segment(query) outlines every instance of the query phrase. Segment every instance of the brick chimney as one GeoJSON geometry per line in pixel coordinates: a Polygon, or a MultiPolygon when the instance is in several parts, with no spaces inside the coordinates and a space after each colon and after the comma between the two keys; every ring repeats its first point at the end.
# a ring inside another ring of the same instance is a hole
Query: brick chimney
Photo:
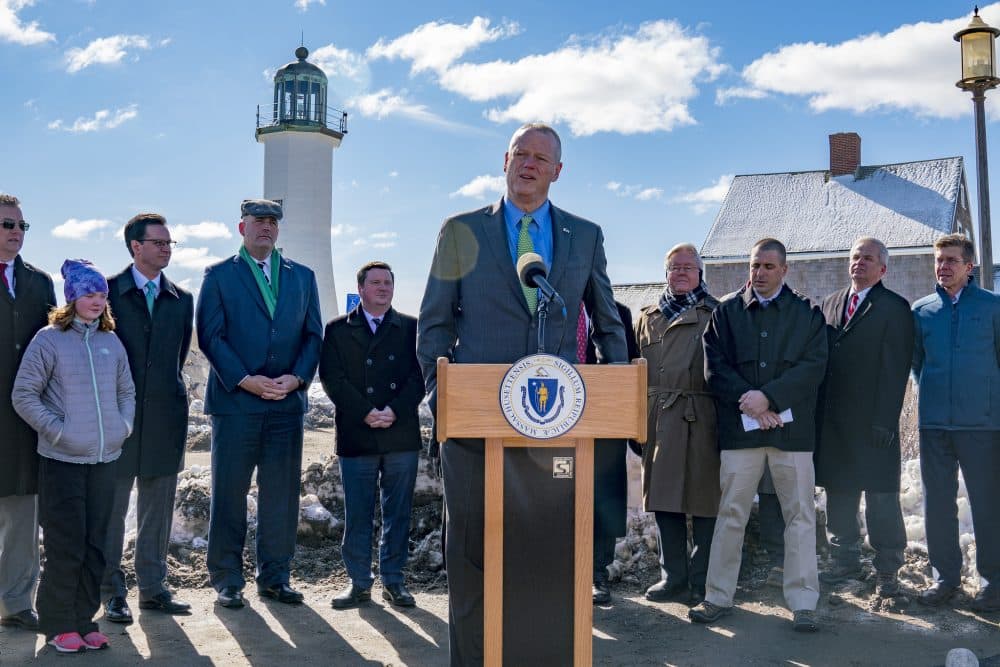
{"type": "Polygon", "coordinates": [[[861,162],[861,138],[856,132],[847,132],[845,133],[837,133],[829,135],[830,159],[830,168],[831,176],[839,176],[849,174],[853,174],[861,162]]]}

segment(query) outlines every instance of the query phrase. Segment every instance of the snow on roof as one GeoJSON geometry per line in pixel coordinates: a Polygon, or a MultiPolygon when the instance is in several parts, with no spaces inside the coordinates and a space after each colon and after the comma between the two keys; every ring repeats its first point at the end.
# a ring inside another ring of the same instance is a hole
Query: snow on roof
{"type": "Polygon", "coordinates": [[[633,320],[637,319],[640,310],[648,305],[657,304],[666,285],[666,282],[648,283],[612,285],[615,300],[628,307],[633,316],[633,320]]]}
{"type": "Polygon", "coordinates": [[[736,176],[701,250],[703,257],[745,257],[754,243],[762,237],[769,236],[782,240],[789,252],[814,252],[848,250],[859,236],[876,236],[890,248],[929,246],[938,236],[953,232],[964,176],[962,157],[953,157],[925,161],[860,167],[855,174],[831,177],[828,171],[746,175],[736,176]]]}

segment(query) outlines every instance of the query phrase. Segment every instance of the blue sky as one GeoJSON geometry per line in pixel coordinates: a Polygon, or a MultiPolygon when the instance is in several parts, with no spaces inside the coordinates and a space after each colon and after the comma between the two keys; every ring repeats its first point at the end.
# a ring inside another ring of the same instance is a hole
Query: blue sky
{"type": "MultiPolygon", "coordinates": [[[[972,205],[976,211],[975,151],[970,96],[956,88],[960,51],[951,34],[968,24],[972,4],[939,1],[803,3],[689,2],[350,2],[295,0],[146,3],[129,0],[0,0],[0,88],[3,94],[0,190],[19,195],[31,227],[22,256],[56,275],[63,258],[85,256],[112,273],[129,261],[119,230],[140,209],[162,212],[182,242],[167,275],[196,290],[205,265],[236,250],[239,201],[262,192],[263,146],[254,141],[256,105],[271,100],[273,70],[291,60],[301,37],[330,79],[330,104],[348,111],[348,134],[334,156],[333,251],[340,307],[359,264],[381,258],[396,268],[398,309],[416,313],[438,228],[445,216],[494,201],[507,138],[523,120],[551,121],[563,135],[563,172],[550,193],[554,203],[604,226],[611,279],[618,283],[660,279],[664,251],[678,241],[703,242],[732,174],[822,169],[828,166],[828,133],[854,130],[862,136],[862,163],[875,164],[961,155],[965,158],[972,205]]],[[[1000,161],[993,157],[993,201],[1000,201],[1000,161]]],[[[987,22],[1000,26],[999,2],[980,11],[987,22]]],[[[994,157],[1000,145],[995,122],[987,127],[994,157]]]]}

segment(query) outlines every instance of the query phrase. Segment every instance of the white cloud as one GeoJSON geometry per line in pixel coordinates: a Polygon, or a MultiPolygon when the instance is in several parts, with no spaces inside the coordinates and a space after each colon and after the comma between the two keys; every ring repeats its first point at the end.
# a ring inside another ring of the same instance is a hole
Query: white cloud
{"type": "Polygon", "coordinates": [[[762,90],[744,87],[730,87],[726,88],[720,88],[716,90],[716,104],[723,105],[727,103],[732,99],[762,99],[768,97],[768,93],[762,90]]]}
{"type": "MultiPolygon", "coordinates": [[[[359,86],[366,86],[371,77],[367,61],[364,56],[347,49],[338,48],[332,44],[328,44],[310,52],[308,60],[325,72],[331,81],[347,81],[359,86]]],[[[273,71],[269,77],[273,78],[273,71]]]]}
{"type": "Polygon", "coordinates": [[[342,224],[333,225],[331,228],[331,237],[352,236],[356,235],[359,230],[358,227],[351,225],[342,223],[342,224]]]}
{"type": "Polygon", "coordinates": [[[21,10],[34,5],[34,0],[0,0],[0,42],[8,42],[23,45],[35,45],[55,40],[54,34],[41,30],[37,21],[23,22],[18,14],[21,10]]]}
{"type": "Polygon", "coordinates": [[[692,192],[679,195],[673,198],[672,202],[690,204],[692,209],[698,214],[703,214],[721,203],[728,192],[734,178],[733,174],[725,174],[720,176],[716,183],[708,187],[692,192]]]}
{"type": "Polygon", "coordinates": [[[295,0],[294,5],[296,8],[303,12],[307,11],[311,4],[317,4],[323,6],[326,4],[326,0],[295,0]]]}
{"type": "Polygon", "coordinates": [[[113,112],[106,109],[98,110],[92,118],[78,117],[71,125],[67,125],[63,120],[58,119],[47,124],[49,129],[65,131],[74,133],[91,132],[116,128],[125,122],[138,117],[138,108],[135,103],[125,108],[117,109],[113,112]]]}
{"type": "Polygon", "coordinates": [[[523,57],[515,61],[496,61],[480,64],[463,63],[454,65],[441,74],[440,83],[444,88],[478,102],[513,99],[508,105],[493,107],[486,112],[487,118],[498,123],[535,120],[567,123],[573,135],[582,136],[603,132],[631,134],[670,130],[679,125],[693,124],[695,120],[688,109],[688,103],[697,93],[696,81],[716,79],[727,67],[718,61],[720,51],[705,37],[689,33],[675,21],[659,20],[642,24],[633,34],[614,34],[588,40],[575,39],[556,51],[523,57]]]}
{"type": "Polygon", "coordinates": [[[626,185],[616,181],[610,181],[605,184],[605,188],[620,197],[633,198],[639,201],[646,201],[657,200],[661,198],[663,194],[663,188],[648,187],[644,187],[640,184],[632,185],[626,185]]]}
{"type": "Polygon", "coordinates": [[[399,94],[395,93],[390,89],[385,88],[376,92],[358,96],[348,101],[347,106],[356,110],[364,116],[382,119],[389,116],[400,116],[423,123],[454,129],[466,127],[432,113],[424,104],[415,103],[406,98],[406,90],[399,94]]]}
{"type": "Polygon", "coordinates": [[[75,73],[92,65],[106,65],[119,63],[129,54],[129,49],[136,50],[150,50],[149,39],[145,36],[120,34],[93,40],[85,48],[69,48],[65,54],[66,68],[68,73],[75,73]]]}
{"type": "Polygon", "coordinates": [[[399,173],[397,170],[393,170],[389,172],[388,176],[392,178],[394,178],[398,177],[399,173]]]}
{"type": "Polygon", "coordinates": [[[225,223],[213,221],[203,221],[196,224],[184,224],[170,225],[170,229],[173,240],[183,243],[190,239],[226,239],[234,237],[230,227],[225,223]]]}
{"type": "Polygon", "coordinates": [[[101,219],[92,219],[80,220],[75,218],[71,218],[52,229],[50,233],[53,237],[79,241],[86,240],[92,232],[106,228],[112,224],[111,220],[101,219]]]}
{"type": "MultiPolygon", "coordinates": [[[[808,97],[808,105],[817,112],[839,109],[860,113],[895,109],[908,111],[920,116],[953,118],[967,113],[972,109],[967,95],[954,86],[959,77],[959,45],[952,39],[953,33],[968,26],[969,15],[963,17],[941,21],[905,24],[884,34],[876,33],[860,36],[835,44],[809,42],[792,44],[761,56],[743,69],[742,76],[750,90],[808,97]]],[[[1000,21],[1000,2],[981,9],[980,14],[987,23],[995,25],[1000,21]]]]}
{"type": "Polygon", "coordinates": [[[491,27],[490,19],[476,16],[469,24],[461,25],[452,23],[430,22],[419,26],[409,33],[387,42],[380,39],[366,51],[368,58],[406,59],[412,61],[411,74],[429,70],[441,74],[459,58],[482,44],[519,34],[520,30],[516,23],[506,21],[496,27],[491,27]]]}
{"type": "Polygon", "coordinates": [[[506,181],[504,176],[481,175],[476,177],[471,181],[463,185],[449,195],[451,198],[460,197],[467,197],[481,200],[489,198],[496,194],[503,194],[506,190],[506,181]]]}
{"type": "Polygon", "coordinates": [[[387,231],[383,232],[377,232],[369,234],[369,238],[374,239],[381,239],[385,240],[394,239],[398,236],[397,232],[387,231]]]}
{"type": "Polygon", "coordinates": [[[196,270],[200,270],[223,259],[222,257],[211,255],[208,248],[202,247],[181,247],[175,249],[172,254],[171,261],[172,265],[187,269],[196,270]]]}

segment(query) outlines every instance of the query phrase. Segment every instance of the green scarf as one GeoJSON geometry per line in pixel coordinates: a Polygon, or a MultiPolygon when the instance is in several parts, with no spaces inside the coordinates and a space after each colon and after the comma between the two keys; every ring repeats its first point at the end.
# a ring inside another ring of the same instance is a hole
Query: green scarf
{"type": "Polygon", "coordinates": [[[266,279],[256,260],[248,253],[245,246],[241,245],[239,253],[249,266],[265,303],[269,315],[273,320],[279,288],[280,263],[281,257],[276,248],[271,252],[270,263],[270,285],[266,279]]]}

